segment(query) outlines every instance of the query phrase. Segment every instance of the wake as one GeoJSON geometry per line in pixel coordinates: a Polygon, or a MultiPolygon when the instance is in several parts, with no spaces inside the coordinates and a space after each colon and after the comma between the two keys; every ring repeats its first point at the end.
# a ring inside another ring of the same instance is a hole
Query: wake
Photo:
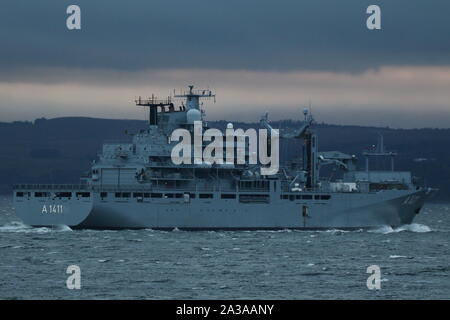
{"type": "Polygon", "coordinates": [[[394,228],[390,226],[382,226],[378,228],[368,230],[368,232],[375,233],[388,234],[393,233],[404,232],[402,231],[417,233],[425,233],[430,232],[433,230],[431,228],[425,225],[416,223],[415,223],[404,225],[394,228]]]}
{"type": "Polygon", "coordinates": [[[51,227],[33,227],[25,224],[19,221],[14,221],[1,226],[0,227],[0,232],[11,233],[40,233],[59,232],[63,232],[72,231],[72,230],[69,226],[65,225],[59,225],[51,227]]]}

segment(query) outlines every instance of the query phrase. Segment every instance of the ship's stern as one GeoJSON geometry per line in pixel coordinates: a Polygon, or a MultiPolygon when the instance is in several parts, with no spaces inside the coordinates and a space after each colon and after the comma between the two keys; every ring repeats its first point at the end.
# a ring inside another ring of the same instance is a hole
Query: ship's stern
{"type": "Polygon", "coordinates": [[[26,224],[32,226],[47,226],[66,225],[71,227],[75,227],[85,220],[92,210],[93,206],[93,198],[92,191],[88,190],[86,186],[70,185],[14,185],[13,203],[16,215],[26,224]]]}

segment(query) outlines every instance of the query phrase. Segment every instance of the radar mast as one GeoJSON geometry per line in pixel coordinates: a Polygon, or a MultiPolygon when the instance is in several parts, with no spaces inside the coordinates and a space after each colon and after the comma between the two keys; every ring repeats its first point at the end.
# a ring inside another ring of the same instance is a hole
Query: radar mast
{"type": "Polygon", "coordinates": [[[189,90],[181,91],[179,94],[174,93],[174,97],[177,98],[185,98],[186,100],[186,106],[188,110],[191,109],[195,109],[200,110],[200,99],[209,99],[213,98],[215,103],[215,95],[211,90],[207,89],[194,89],[194,85],[190,85],[188,86],[189,90]]]}

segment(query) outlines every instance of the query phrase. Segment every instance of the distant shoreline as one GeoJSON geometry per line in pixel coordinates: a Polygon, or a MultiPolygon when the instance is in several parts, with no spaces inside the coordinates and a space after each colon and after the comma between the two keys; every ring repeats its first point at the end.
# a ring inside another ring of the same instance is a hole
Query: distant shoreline
{"type": "MultiPolygon", "coordinates": [[[[131,140],[130,134],[146,128],[147,120],[129,120],[82,117],[62,117],[50,119],[39,118],[32,122],[0,122],[0,146],[2,150],[0,157],[0,194],[12,193],[12,185],[18,183],[77,183],[80,176],[88,171],[104,141],[113,140],[131,140]]],[[[381,127],[350,126],[319,123],[315,125],[319,136],[319,150],[324,151],[340,150],[348,154],[354,154],[359,160],[359,168],[364,165],[363,150],[376,143],[378,134],[383,134],[387,149],[398,152],[395,169],[409,171],[426,185],[440,189],[435,201],[450,201],[450,129],[396,129],[381,127]]],[[[301,156],[302,143],[296,141],[280,141],[281,162],[301,156]]],[[[272,127],[288,133],[300,125],[301,121],[284,120],[271,122],[272,127]]],[[[235,128],[258,128],[260,123],[233,122],[235,128]]],[[[209,126],[221,129],[225,128],[230,121],[208,121],[209,126]]],[[[332,175],[325,167],[320,174],[326,178],[332,175]]]]}

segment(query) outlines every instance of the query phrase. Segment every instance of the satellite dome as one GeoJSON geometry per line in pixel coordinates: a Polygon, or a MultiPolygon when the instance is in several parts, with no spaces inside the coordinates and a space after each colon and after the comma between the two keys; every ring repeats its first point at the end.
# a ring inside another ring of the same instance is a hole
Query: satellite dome
{"type": "Polygon", "coordinates": [[[187,119],[187,123],[192,124],[195,122],[193,121],[201,121],[201,112],[197,109],[190,109],[187,113],[186,115],[187,119]]]}

